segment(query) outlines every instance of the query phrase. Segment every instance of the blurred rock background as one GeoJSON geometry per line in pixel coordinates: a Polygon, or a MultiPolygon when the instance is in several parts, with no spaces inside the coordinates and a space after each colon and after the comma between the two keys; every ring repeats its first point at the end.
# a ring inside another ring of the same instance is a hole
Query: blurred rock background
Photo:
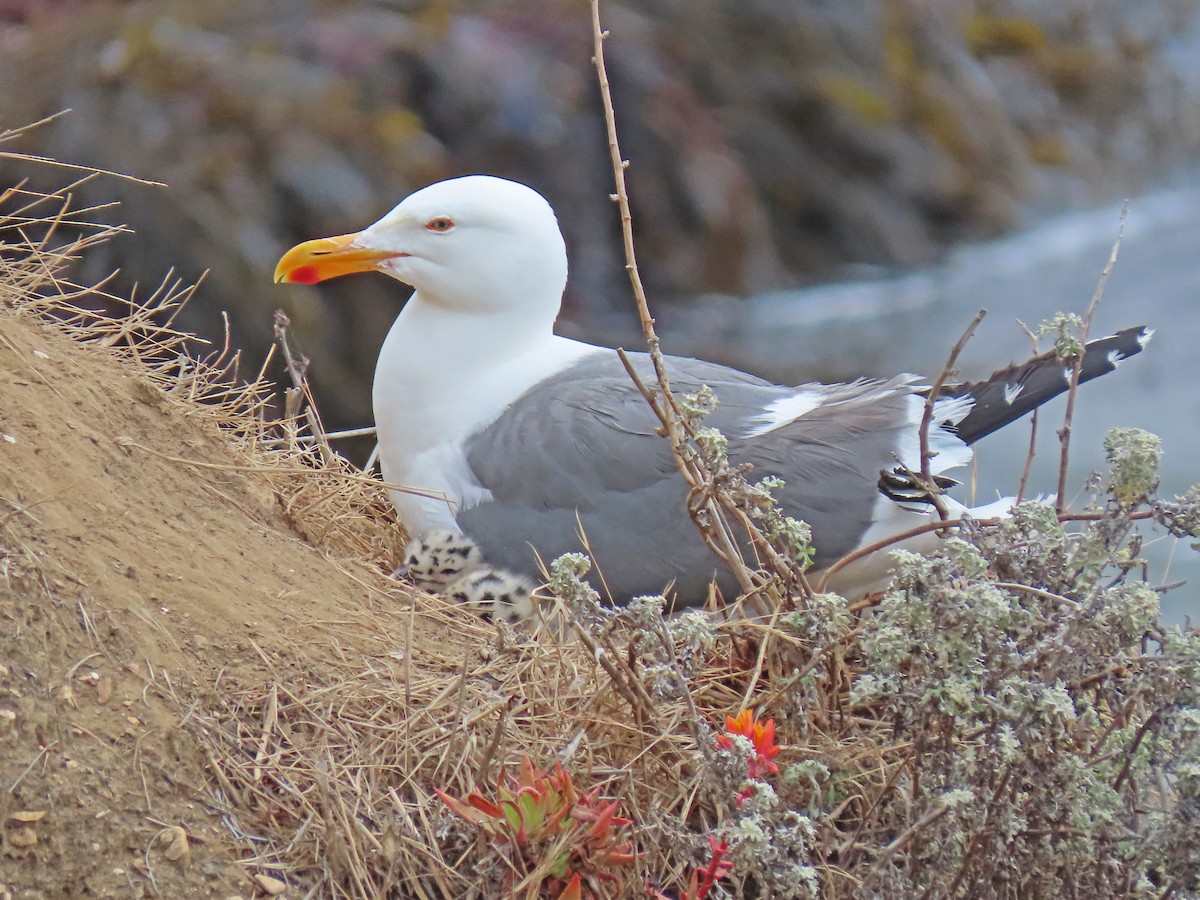
{"type": "MultiPolygon", "coordinates": [[[[972,378],[1027,352],[1027,342],[1011,322],[1086,307],[1117,231],[1119,197],[1134,197],[1123,258],[1110,282],[1097,331],[1143,322],[1161,329],[1150,351],[1079,404],[1073,474],[1104,465],[1098,450],[1106,427],[1133,424],[1164,435],[1164,489],[1170,495],[1195,481],[1200,419],[1196,347],[1200,345],[1200,191],[1195,188],[1200,137],[1200,0],[604,0],[609,67],[630,177],[643,271],[669,351],[710,357],[787,381],[938,371],[947,348],[979,305],[994,313],[962,358],[962,374],[972,378]]],[[[137,230],[89,256],[83,278],[100,279],[119,267],[117,291],[151,288],[172,266],[188,281],[209,273],[181,325],[219,341],[224,310],[252,369],[266,356],[275,308],[289,311],[329,427],[369,423],[369,384],[377,350],[406,290],[386,278],[358,277],[311,288],[270,283],[278,255],[299,240],[360,229],[430,181],[480,171],[516,178],[542,191],[559,212],[573,267],[560,330],[599,343],[641,345],[623,267],[585,0],[0,0],[0,131],[70,108],[74,111],[5,147],[167,182],[169,191],[106,178],[79,189],[84,203],[123,202],[110,216],[137,230]]],[[[1029,433],[1011,428],[981,445],[979,495],[1014,490],[1029,433]]],[[[1197,555],[1159,541],[1159,571],[1200,581],[1197,555]]],[[[1035,468],[1036,491],[1055,483],[1052,424],[1035,468]]],[[[1200,613],[1195,586],[1168,598],[1175,618],[1200,613]]],[[[0,158],[0,185],[48,173],[0,158]]],[[[346,450],[361,462],[367,441],[346,450]]]]}
{"type": "MultiPolygon", "coordinates": [[[[107,180],[82,190],[87,202],[121,198],[119,217],[137,231],[88,259],[92,278],[120,266],[125,283],[152,284],[172,265],[188,280],[210,273],[184,324],[218,337],[222,309],[231,312],[235,342],[260,360],[271,338],[271,311],[280,305],[291,312],[331,426],[369,420],[368,385],[376,349],[404,294],[385,279],[361,277],[316,289],[274,287],[269,279],[279,253],[298,240],[362,228],[423,183],[475,171],[522,179],[544,193],[558,210],[570,248],[573,273],[562,330],[588,339],[635,342],[635,325],[624,277],[591,54],[587,5],[580,0],[203,0],[0,0],[0,125],[12,128],[69,107],[74,111],[12,147],[164,181],[169,191],[107,180]]],[[[1195,0],[619,0],[608,0],[604,17],[614,33],[608,52],[648,286],[664,314],[686,336],[687,316],[672,314],[702,295],[748,296],[861,272],[931,263],[957,244],[998,235],[1052,211],[1096,205],[1163,178],[1193,157],[1200,141],[1200,27],[1195,0]]],[[[36,173],[4,162],[3,180],[36,173]]]]}

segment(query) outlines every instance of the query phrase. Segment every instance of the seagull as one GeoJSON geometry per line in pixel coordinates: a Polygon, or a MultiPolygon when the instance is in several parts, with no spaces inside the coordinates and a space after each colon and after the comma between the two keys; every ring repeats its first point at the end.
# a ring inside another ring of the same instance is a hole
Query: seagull
{"type": "MultiPolygon", "coordinates": [[[[472,175],[425,186],[361,232],[305,242],[286,252],[276,268],[275,282],[309,284],[352,273],[378,271],[415,288],[382,345],[372,386],[382,477],[391,484],[415,489],[390,492],[398,517],[411,535],[461,536],[464,558],[477,549],[488,566],[537,581],[544,561],[585,549],[595,564],[594,585],[616,605],[669,590],[675,608],[704,605],[714,583],[725,598],[737,595],[738,582],[707,546],[686,511],[687,485],[676,469],[669,443],[658,433],[659,421],[634,384],[616,350],[569,339],[553,333],[567,279],[567,254],[556,216],[545,198],[527,186],[492,176],[472,175]]],[[[919,433],[929,388],[912,374],[881,381],[781,386],[742,371],[696,359],[668,356],[665,363],[679,395],[709,388],[718,403],[702,422],[726,436],[732,462],[751,464],[750,479],[778,478],[773,494],[783,512],[811,525],[815,571],[858,549],[931,521],[931,502],[904,475],[921,470],[919,433]]],[[[947,387],[938,396],[928,437],[934,477],[970,463],[973,443],[1069,389],[1073,366],[1049,353],[997,372],[984,381],[947,387]]],[[[1137,326],[1086,345],[1079,381],[1099,377],[1142,349],[1153,331],[1137,326]]],[[[830,587],[851,594],[887,573],[886,554],[874,554],[840,571],[830,587]]],[[[972,508],[944,495],[940,500],[951,517],[1005,515],[1013,498],[972,508]]],[[[648,354],[627,354],[644,383],[655,381],[648,354]]],[[[901,545],[926,550],[937,540],[926,534],[901,545]]]]}

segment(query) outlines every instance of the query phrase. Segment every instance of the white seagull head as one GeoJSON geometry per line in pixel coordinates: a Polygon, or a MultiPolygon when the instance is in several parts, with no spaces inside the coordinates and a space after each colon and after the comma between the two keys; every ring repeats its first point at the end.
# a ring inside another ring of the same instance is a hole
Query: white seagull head
{"type": "Polygon", "coordinates": [[[491,176],[473,175],[435,183],[410,195],[385,216],[361,232],[309,241],[287,251],[274,272],[276,282],[313,283],[353,272],[380,271],[414,287],[419,300],[444,309],[472,314],[524,314],[552,322],[558,311],[567,277],[566,250],[553,209],[539,193],[522,184],[491,176]]]}

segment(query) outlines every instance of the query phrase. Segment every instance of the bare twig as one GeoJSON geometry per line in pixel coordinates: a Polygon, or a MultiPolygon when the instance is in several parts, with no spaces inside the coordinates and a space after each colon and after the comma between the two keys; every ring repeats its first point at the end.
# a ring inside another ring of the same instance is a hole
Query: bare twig
{"type": "Polygon", "coordinates": [[[1036,449],[1040,409],[1036,408],[1031,412],[1030,423],[1030,435],[1029,444],[1016,495],[1016,502],[1020,503],[1025,498],[1029,480],[1036,455],[1036,449]]]}
{"type": "Polygon", "coordinates": [[[49,753],[61,740],[55,740],[50,743],[40,748],[39,752],[34,758],[22,771],[7,789],[8,794],[13,794],[23,781],[44,757],[48,756],[49,753]]]}
{"type": "MultiPolygon", "coordinates": [[[[903,532],[890,536],[858,549],[840,558],[823,571],[816,587],[817,592],[826,590],[830,579],[835,574],[863,558],[888,547],[928,533],[961,526],[966,522],[962,518],[925,523],[903,532]]],[[[1068,513],[1064,512],[1057,515],[1058,522],[1078,521],[1076,522],[1097,521],[1108,518],[1108,514],[1103,512],[1087,513],[1068,513]]],[[[1133,521],[1152,519],[1154,514],[1153,510],[1140,510],[1128,514],[1128,520],[1133,521]]],[[[1003,519],[991,518],[974,520],[975,525],[990,527],[1000,524],[1003,519]]]]}
{"type": "Polygon", "coordinates": [[[609,147],[616,188],[614,199],[620,211],[627,272],[630,280],[642,327],[663,399],[661,413],[665,428],[674,448],[683,443],[684,435],[677,409],[672,400],[670,381],[646,295],[638,267],[633,237],[632,218],[626,185],[625,172],[629,164],[622,156],[616,132],[615,115],[603,52],[603,43],[610,33],[602,29],[599,11],[599,0],[591,0],[594,50],[593,62],[596,68],[603,102],[609,147]]]}
{"type": "MultiPolygon", "coordinates": [[[[32,163],[63,169],[88,173],[84,180],[96,175],[104,175],[146,186],[157,187],[168,187],[164,183],[110,170],[101,169],[91,166],[66,163],[53,158],[11,151],[0,151],[0,158],[32,163]]],[[[47,116],[38,121],[17,128],[0,130],[0,144],[16,139],[35,129],[50,123],[70,113],[72,109],[64,109],[47,116]]]]}
{"type": "Polygon", "coordinates": [[[987,313],[986,309],[980,309],[961,336],[951,349],[947,361],[929,389],[924,406],[919,431],[919,446],[920,450],[919,475],[922,489],[926,491],[930,501],[943,521],[948,519],[948,513],[945,505],[940,496],[942,490],[934,481],[931,471],[931,460],[935,454],[930,449],[930,433],[936,401],[947,380],[954,372],[957,358],[987,313]]]}
{"type": "Polygon", "coordinates": [[[883,847],[873,864],[872,869],[879,867],[908,844],[921,832],[940,819],[949,811],[948,807],[943,805],[933,809],[912,825],[895,839],[883,847]]]}
{"type": "MultiPolygon", "coordinates": [[[[896,534],[859,548],[837,560],[822,572],[816,586],[818,593],[827,589],[832,576],[865,557],[886,548],[918,536],[960,526],[965,522],[961,519],[939,519],[938,521],[928,522],[903,532],[896,534]]],[[[994,525],[999,523],[1000,519],[977,520],[977,524],[994,525]]]]}
{"type": "Polygon", "coordinates": [[[290,319],[282,310],[276,310],[274,317],[274,334],[284,356],[287,371],[293,383],[293,389],[287,392],[285,403],[287,418],[292,419],[298,416],[302,405],[310,430],[319,450],[324,463],[329,464],[333,459],[334,455],[312,398],[307,378],[309,359],[302,355],[298,356],[293,353],[288,340],[288,332],[291,324],[290,319]]]}
{"type": "Polygon", "coordinates": [[[1148,716],[1138,729],[1125,754],[1122,766],[1113,784],[1113,789],[1116,790],[1120,788],[1123,781],[1129,776],[1134,759],[1140,745],[1152,727],[1158,722],[1164,710],[1156,709],[1148,716]]]}
{"type": "MultiPolygon", "coordinates": [[[[1069,461],[1069,449],[1075,404],[1084,354],[1084,350],[1074,359],[1067,397],[1063,423],[1058,432],[1061,447],[1056,500],[1056,513],[1064,513],[1069,461]]],[[[1119,221],[1118,235],[1112,247],[1108,261],[1101,275],[1083,319],[1079,343],[1085,348],[1096,310],[1105,290],[1107,282],[1115,266],[1122,241],[1129,207],[1126,200],[1122,206],[1119,221]]]]}
{"type": "MultiPolygon", "coordinates": [[[[1036,448],[1039,420],[1039,409],[1035,408],[1032,412],[1030,423],[1030,441],[1016,496],[1016,502],[1020,502],[1024,499],[1036,454],[1036,448]]],[[[1017,324],[1030,340],[1032,353],[1035,358],[1040,355],[1038,336],[1024,322],[1017,318],[1017,324]]]]}
{"type": "Polygon", "coordinates": [[[599,0],[591,0],[594,57],[604,112],[616,191],[612,196],[620,211],[626,265],[657,384],[657,391],[641,381],[624,351],[618,351],[630,376],[662,424],[662,431],[669,440],[676,466],[690,489],[688,510],[706,543],[733,571],[744,594],[755,596],[760,589],[726,523],[729,515],[743,528],[760,559],[786,582],[797,584],[802,593],[811,594],[811,589],[802,571],[778,554],[721,483],[722,474],[710,471],[693,444],[694,430],[680,410],[671,389],[670,378],[637,264],[630,207],[625,177],[628,161],[623,158],[618,141],[613,103],[604,59],[603,46],[609,33],[602,28],[599,11],[599,0]]]}

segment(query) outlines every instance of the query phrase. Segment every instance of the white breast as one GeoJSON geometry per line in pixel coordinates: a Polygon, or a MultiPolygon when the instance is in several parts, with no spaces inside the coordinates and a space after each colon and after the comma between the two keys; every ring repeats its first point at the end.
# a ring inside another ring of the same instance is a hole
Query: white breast
{"type": "Polygon", "coordinates": [[[548,331],[530,336],[527,329],[510,330],[503,321],[477,316],[449,316],[440,308],[432,315],[411,300],[393,326],[380,353],[373,388],[373,401],[383,475],[388,482],[419,490],[419,494],[393,491],[393,500],[403,523],[413,533],[435,528],[454,528],[454,517],[458,510],[486,501],[491,495],[476,481],[465,460],[463,442],[489,425],[531,386],[596,352],[601,348],[552,335],[548,331]]]}

